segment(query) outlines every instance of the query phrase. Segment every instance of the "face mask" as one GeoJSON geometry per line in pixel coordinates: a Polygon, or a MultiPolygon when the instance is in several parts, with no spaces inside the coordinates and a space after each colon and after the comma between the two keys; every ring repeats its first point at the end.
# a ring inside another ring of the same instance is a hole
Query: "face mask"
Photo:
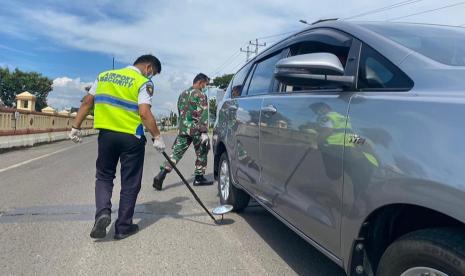
{"type": "MultiPolygon", "coordinates": [[[[147,73],[147,76],[146,77],[150,79],[154,76],[153,70],[152,73],[149,74],[147,73]]],[[[148,72],[148,71],[147,71],[148,72]]]]}
{"type": "Polygon", "coordinates": [[[207,91],[208,93],[208,89],[206,84],[205,86],[202,90],[202,92],[206,93],[207,91]]]}

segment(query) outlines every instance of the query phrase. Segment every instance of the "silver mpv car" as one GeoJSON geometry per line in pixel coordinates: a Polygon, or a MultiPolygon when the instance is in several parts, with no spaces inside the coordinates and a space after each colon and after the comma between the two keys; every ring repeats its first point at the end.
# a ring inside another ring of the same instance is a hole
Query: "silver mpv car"
{"type": "Polygon", "coordinates": [[[415,275],[465,275],[465,28],[415,24],[332,21],[317,22],[306,30],[295,34],[269,48],[249,62],[236,73],[219,105],[213,138],[216,176],[218,180],[221,203],[231,204],[237,212],[247,207],[250,196],[310,243],[352,275],[410,276],[415,275]]]}

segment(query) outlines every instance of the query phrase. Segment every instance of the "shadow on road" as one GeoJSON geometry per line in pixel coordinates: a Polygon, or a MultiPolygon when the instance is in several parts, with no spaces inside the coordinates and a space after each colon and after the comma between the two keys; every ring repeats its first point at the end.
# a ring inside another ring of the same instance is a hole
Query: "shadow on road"
{"type": "Polygon", "coordinates": [[[162,201],[164,202],[156,201],[152,201],[137,205],[135,214],[134,218],[138,218],[142,219],[138,223],[140,231],[142,231],[157,222],[160,218],[168,216],[169,217],[179,219],[185,217],[179,214],[182,209],[181,203],[189,199],[188,197],[175,197],[168,201],[162,201]]]}
{"type": "MultiPolygon", "coordinates": [[[[134,217],[135,220],[139,219],[141,220],[137,223],[139,227],[139,232],[147,228],[156,223],[160,219],[165,217],[169,217],[177,219],[181,219],[186,216],[179,214],[182,209],[181,203],[189,199],[188,197],[175,197],[168,201],[152,201],[136,205],[134,217]]],[[[104,239],[95,240],[95,242],[112,242],[115,231],[115,220],[114,220],[109,231],[107,235],[104,239]]]]}
{"type": "Polygon", "coordinates": [[[240,215],[261,237],[298,275],[322,275],[341,276],[345,275],[343,270],[329,259],[318,251],[266,210],[260,206],[254,205],[245,209],[240,215]]]}
{"type": "MultiPolygon", "coordinates": [[[[172,189],[181,186],[185,185],[184,184],[180,179],[180,181],[173,184],[169,184],[163,187],[163,190],[167,190],[172,189]]],[[[186,179],[188,183],[192,186],[192,185],[194,181],[195,177],[190,177],[192,178],[186,179]]],[[[212,179],[214,178],[212,173],[204,175],[208,179],[214,180],[212,179]]],[[[173,174],[175,174],[175,177],[179,178],[179,176],[174,171],[170,173],[173,174]]],[[[214,182],[212,185],[213,185],[216,183],[214,182]]]]}
{"type": "MultiPolygon", "coordinates": [[[[137,204],[135,209],[134,220],[140,219],[138,224],[140,232],[154,224],[162,218],[170,217],[176,219],[181,219],[200,224],[212,226],[217,226],[212,222],[205,222],[193,219],[192,217],[208,216],[203,212],[198,213],[180,214],[183,207],[181,203],[192,198],[187,197],[175,197],[168,201],[153,201],[137,204]]],[[[97,240],[94,242],[107,242],[114,241],[113,238],[115,231],[115,220],[114,220],[107,235],[104,239],[97,240]]],[[[222,224],[230,224],[234,223],[234,220],[226,218],[222,224]]],[[[117,216],[117,212],[111,216],[117,216]]]]}

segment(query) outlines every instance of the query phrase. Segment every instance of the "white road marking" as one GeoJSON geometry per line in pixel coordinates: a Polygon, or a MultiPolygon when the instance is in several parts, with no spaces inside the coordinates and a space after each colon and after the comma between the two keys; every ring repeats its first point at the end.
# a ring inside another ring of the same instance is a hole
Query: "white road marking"
{"type": "MultiPolygon", "coordinates": [[[[21,162],[2,169],[0,169],[0,173],[19,167],[38,160],[51,156],[56,154],[76,147],[79,146],[79,145],[74,145],[72,146],[58,150],[54,152],[43,155],[38,157],[21,162]]],[[[89,142],[81,143],[80,145],[84,145],[89,143],[93,141],[87,141],[89,142]]]]}

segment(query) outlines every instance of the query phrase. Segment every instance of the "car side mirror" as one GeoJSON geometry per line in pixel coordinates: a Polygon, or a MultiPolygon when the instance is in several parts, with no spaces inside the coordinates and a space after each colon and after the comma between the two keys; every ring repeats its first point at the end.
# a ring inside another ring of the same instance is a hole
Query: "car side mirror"
{"type": "Polygon", "coordinates": [[[274,77],[283,84],[295,86],[324,86],[333,85],[343,87],[351,87],[354,83],[354,76],[344,76],[344,68],[339,59],[336,55],[329,53],[313,53],[290,57],[280,60],[276,65],[274,77]]]}

